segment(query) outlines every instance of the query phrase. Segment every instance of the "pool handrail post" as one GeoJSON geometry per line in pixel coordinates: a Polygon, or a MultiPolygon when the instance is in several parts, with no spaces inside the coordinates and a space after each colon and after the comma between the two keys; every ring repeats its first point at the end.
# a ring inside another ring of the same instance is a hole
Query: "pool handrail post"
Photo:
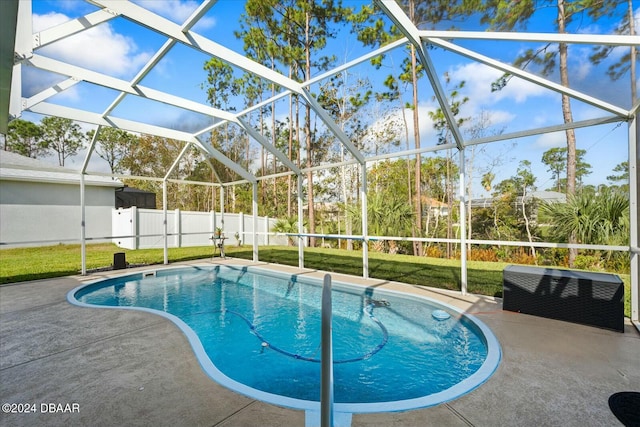
{"type": "MultiPolygon", "coordinates": [[[[298,232],[299,234],[303,233],[303,212],[302,179],[302,175],[298,173],[297,178],[298,204],[298,232]]],[[[298,235],[298,267],[302,270],[304,267],[304,242],[303,240],[305,237],[298,235]]]]}
{"type": "Polygon", "coordinates": [[[332,337],[332,322],[331,277],[329,274],[325,274],[323,282],[321,322],[321,425],[323,427],[333,427],[333,372],[332,337]]]}
{"type": "Polygon", "coordinates": [[[91,139],[82,165],[80,171],[80,190],[81,212],[81,275],[87,275],[86,260],[86,193],[85,178],[86,170],[97,141],[98,136],[103,126],[98,125],[91,139]]]}
{"type": "MultiPolygon", "coordinates": [[[[630,299],[631,305],[630,320],[640,332],[640,248],[640,225],[638,222],[638,215],[630,214],[630,299]]],[[[629,122],[629,153],[628,160],[629,182],[629,212],[638,212],[638,207],[640,203],[640,150],[638,146],[640,139],[640,114],[637,110],[629,122]]]]}
{"type": "Polygon", "coordinates": [[[362,245],[363,267],[362,275],[365,279],[369,278],[369,268],[368,239],[368,216],[367,193],[367,177],[366,162],[363,162],[361,166],[361,215],[362,219],[361,224],[363,241],[362,245]]]}
{"type": "MultiPolygon", "coordinates": [[[[257,231],[258,227],[258,183],[259,182],[255,181],[252,186],[252,218],[253,242],[252,246],[253,258],[253,262],[259,262],[259,252],[257,231]]],[[[242,233],[242,238],[244,238],[244,232],[242,233]]],[[[244,231],[244,226],[242,224],[243,230],[244,231]]]]}
{"type": "Polygon", "coordinates": [[[84,276],[87,274],[86,261],[86,211],[85,186],[85,176],[84,172],[80,172],[80,194],[81,216],[81,275],[84,276]]]}
{"type": "Polygon", "coordinates": [[[167,185],[167,180],[166,178],[162,180],[163,200],[163,265],[169,265],[168,256],[168,214],[167,210],[168,208],[167,185]]]}

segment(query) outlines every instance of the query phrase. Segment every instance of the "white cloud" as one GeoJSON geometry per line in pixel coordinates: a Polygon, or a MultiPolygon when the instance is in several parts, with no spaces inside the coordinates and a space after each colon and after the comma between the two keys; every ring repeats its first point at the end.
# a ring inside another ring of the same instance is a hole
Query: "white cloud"
{"type": "Polygon", "coordinates": [[[520,104],[525,102],[531,97],[542,96],[551,92],[539,86],[516,77],[511,78],[508,83],[502,90],[491,92],[491,84],[503,75],[503,72],[479,63],[470,63],[455,67],[450,73],[453,82],[465,81],[464,94],[469,97],[469,105],[473,106],[481,104],[485,106],[496,104],[504,100],[511,100],[520,104]]]}
{"type": "Polygon", "coordinates": [[[534,144],[535,146],[545,150],[556,147],[561,147],[566,146],[566,135],[564,131],[560,131],[562,132],[557,132],[541,135],[535,140],[534,144]]]}
{"type": "Polygon", "coordinates": [[[33,20],[32,24],[34,33],[59,25],[70,20],[70,18],[63,14],[54,12],[50,12],[43,15],[33,14],[33,20]]]}
{"type": "MultiPolygon", "coordinates": [[[[104,73],[109,75],[121,77],[128,76],[136,72],[151,58],[151,52],[140,52],[134,40],[131,38],[115,32],[112,26],[105,23],[54,43],[41,49],[40,52],[44,55],[104,73]]],[[[58,13],[50,13],[45,15],[34,14],[33,19],[34,32],[60,24],[69,20],[66,15],[58,13]]]]}
{"type": "Polygon", "coordinates": [[[490,120],[490,126],[496,126],[510,123],[516,119],[516,115],[511,112],[498,110],[491,110],[487,112],[489,116],[490,120]]]}
{"type": "Polygon", "coordinates": [[[569,54],[572,60],[573,64],[570,65],[571,69],[570,76],[570,84],[571,80],[576,81],[581,81],[586,79],[593,68],[593,65],[589,58],[589,56],[593,53],[592,49],[583,47],[573,50],[573,48],[569,54]]]}

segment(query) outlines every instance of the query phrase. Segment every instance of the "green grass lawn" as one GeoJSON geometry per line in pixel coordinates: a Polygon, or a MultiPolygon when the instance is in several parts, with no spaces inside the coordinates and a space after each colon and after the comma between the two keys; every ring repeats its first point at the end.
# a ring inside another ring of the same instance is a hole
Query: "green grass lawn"
{"type": "MultiPolygon", "coordinates": [[[[45,247],[10,249],[0,249],[0,284],[79,274],[81,269],[81,245],[58,245],[45,247]]],[[[369,277],[454,290],[460,290],[460,261],[369,252],[369,277]]],[[[305,248],[305,267],[339,273],[362,276],[362,252],[335,249],[305,248]]],[[[133,265],[142,264],[163,264],[163,249],[125,250],[111,244],[87,244],[87,270],[112,266],[114,252],[125,252],[127,262],[133,265]]],[[[502,271],[507,263],[468,261],[468,289],[470,293],[502,297],[502,271]]],[[[298,266],[298,251],[296,247],[271,246],[258,248],[260,261],[298,266]]],[[[169,262],[194,260],[211,257],[213,249],[210,245],[205,247],[169,248],[169,262]]],[[[252,247],[226,246],[226,253],[230,257],[252,260],[252,247]]],[[[630,275],[619,274],[625,285],[625,315],[630,317],[630,275]]]]}

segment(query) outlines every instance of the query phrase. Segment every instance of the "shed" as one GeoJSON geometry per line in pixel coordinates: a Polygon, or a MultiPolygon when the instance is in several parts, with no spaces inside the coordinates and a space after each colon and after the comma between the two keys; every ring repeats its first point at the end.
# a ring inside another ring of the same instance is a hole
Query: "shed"
{"type": "Polygon", "coordinates": [[[115,209],[122,208],[126,209],[134,206],[145,209],[156,209],[156,194],[153,192],[146,191],[139,189],[125,186],[116,190],[115,197],[115,209]]]}

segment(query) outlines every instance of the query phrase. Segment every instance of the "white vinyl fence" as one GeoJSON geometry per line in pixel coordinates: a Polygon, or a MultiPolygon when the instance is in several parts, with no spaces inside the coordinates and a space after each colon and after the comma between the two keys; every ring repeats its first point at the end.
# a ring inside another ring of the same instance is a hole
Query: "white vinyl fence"
{"type": "MultiPolygon", "coordinates": [[[[253,215],[212,212],[202,212],[182,211],[178,209],[167,212],[167,231],[169,247],[180,247],[213,245],[212,237],[217,227],[221,228],[226,239],[225,245],[234,245],[238,244],[237,234],[241,244],[253,245],[253,215]]],[[[164,214],[163,210],[145,209],[140,209],[133,207],[126,209],[112,209],[112,228],[113,242],[122,248],[131,249],[164,248],[164,214]]],[[[277,219],[258,217],[256,237],[259,245],[287,245],[287,236],[277,236],[270,232],[277,219]]]]}

